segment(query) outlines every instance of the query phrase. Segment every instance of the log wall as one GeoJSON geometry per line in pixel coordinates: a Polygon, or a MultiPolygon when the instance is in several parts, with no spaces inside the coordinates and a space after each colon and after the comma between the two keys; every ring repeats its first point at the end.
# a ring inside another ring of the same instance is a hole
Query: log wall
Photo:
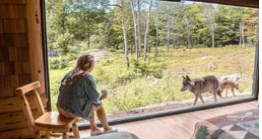
{"type": "MultiPolygon", "coordinates": [[[[46,103],[45,97],[44,68],[42,47],[41,28],[40,0],[0,0],[0,121],[0,138],[24,138],[32,136],[32,132],[28,129],[22,109],[22,104],[20,98],[16,94],[16,88],[34,81],[40,81],[42,88],[38,90],[41,95],[43,102],[46,103]]],[[[30,95],[29,96],[29,101],[34,113],[35,118],[38,117],[38,113],[30,95]]]]}

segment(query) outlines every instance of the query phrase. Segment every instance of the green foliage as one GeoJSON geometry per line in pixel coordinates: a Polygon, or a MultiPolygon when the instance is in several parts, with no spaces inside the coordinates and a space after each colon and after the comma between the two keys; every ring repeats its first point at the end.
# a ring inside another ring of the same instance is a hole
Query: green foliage
{"type": "Polygon", "coordinates": [[[49,68],[52,69],[63,69],[67,67],[68,67],[68,63],[69,61],[68,57],[60,57],[62,56],[58,57],[49,58],[49,68]]]}
{"type": "Polygon", "coordinates": [[[73,36],[68,32],[65,33],[57,36],[57,39],[55,43],[54,44],[54,48],[57,49],[62,49],[62,54],[65,55],[68,53],[69,53],[69,45],[72,44],[73,40],[73,36]]]}
{"type": "MultiPolygon", "coordinates": [[[[153,4],[151,15],[148,40],[149,44],[149,51],[155,44],[156,36],[156,6],[159,14],[159,27],[158,46],[164,46],[167,41],[167,20],[170,15],[171,17],[170,34],[170,39],[168,42],[175,47],[184,46],[188,46],[188,34],[193,47],[205,46],[212,47],[211,28],[211,24],[214,29],[215,45],[217,47],[234,44],[235,45],[239,44],[240,35],[240,23],[244,21],[245,29],[245,41],[247,44],[254,45],[258,28],[258,13],[256,9],[219,5],[215,6],[210,4],[194,3],[174,3],[159,1],[153,4]]],[[[111,48],[123,50],[123,36],[120,7],[117,1],[113,7],[109,0],[49,0],[46,2],[47,12],[47,23],[48,47],[53,50],[56,49],[62,49],[64,54],[70,50],[69,46],[71,41],[80,41],[85,42],[85,47],[111,48]]],[[[134,25],[129,0],[124,0],[124,5],[126,26],[129,49],[134,46],[134,25]]],[[[149,2],[141,2],[140,24],[141,36],[141,40],[143,40],[145,29],[147,10],[142,8],[148,6],[149,2]]]]}

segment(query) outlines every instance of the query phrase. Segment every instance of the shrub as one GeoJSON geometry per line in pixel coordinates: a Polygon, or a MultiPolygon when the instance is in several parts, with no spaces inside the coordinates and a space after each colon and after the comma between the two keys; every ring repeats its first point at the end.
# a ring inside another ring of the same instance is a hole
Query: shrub
{"type": "Polygon", "coordinates": [[[71,53],[67,54],[67,59],[70,61],[76,60],[78,56],[77,57],[77,53],[71,53]]]}
{"type": "Polygon", "coordinates": [[[49,58],[49,68],[52,69],[63,69],[67,67],[68,67],[68,61],[69,61],[67,57],[60,57],[62,56],[58,57],[49,58]]]}
{"type": "Polygon", "coordinates": [[[64,55],[68,53],[69,51],[69,45],[73,43],[73,35],[71,35],[67,30],[67,32],[63,34],[59,34],[57,37],[55,44],[54,42],[54,47],[57,49],[62,49],[62,54],[64,55]]]}

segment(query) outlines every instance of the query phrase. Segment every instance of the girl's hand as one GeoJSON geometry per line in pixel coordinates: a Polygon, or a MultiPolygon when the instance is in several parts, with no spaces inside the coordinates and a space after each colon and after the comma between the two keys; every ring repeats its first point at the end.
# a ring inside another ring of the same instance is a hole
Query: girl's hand
{"type": "Polygon", "coordinates": [[[102,94],[101,97],[102,99],[106,99],[107,98],[107,94],[102,94]]]}

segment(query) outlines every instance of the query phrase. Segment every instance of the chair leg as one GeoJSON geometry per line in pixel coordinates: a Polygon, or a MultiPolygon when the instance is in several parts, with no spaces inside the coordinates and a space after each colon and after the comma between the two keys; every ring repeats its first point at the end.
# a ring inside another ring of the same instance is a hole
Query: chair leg
{"type": "Polygon", "coordinates": [[[67,133],[63,133],[63,139],[68,139],[68,137],[67,133]]]}
{"type": "Polygon", "coordinates": [[[80,138],[80,136],[77,124],[75,122],[72,126],[74,137],[75,138],[80,138]]]}
{"type": "Polygon", "coordinates": [[[50,139],[51,137],[50,138],[51,133],[52,132],[47,130],[46,133],[46,139],[50,139]]]}
{"type": "Polygon", "coordinates": [[[41,138],[41,134],[39,130],[38,129],[34,135],[34,139],[40,139],[41,138]]]}

